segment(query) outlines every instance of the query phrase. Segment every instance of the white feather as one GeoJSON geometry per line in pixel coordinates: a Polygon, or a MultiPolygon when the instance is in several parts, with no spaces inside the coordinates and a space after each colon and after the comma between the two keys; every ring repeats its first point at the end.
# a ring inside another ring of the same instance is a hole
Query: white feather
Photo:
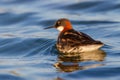
{"type": "Polygon", "coordinates": [[[63,26],[59,26],[58,28],[57,26],[57,30],[62,31],[63,31],[64,27],[63,26]]]}

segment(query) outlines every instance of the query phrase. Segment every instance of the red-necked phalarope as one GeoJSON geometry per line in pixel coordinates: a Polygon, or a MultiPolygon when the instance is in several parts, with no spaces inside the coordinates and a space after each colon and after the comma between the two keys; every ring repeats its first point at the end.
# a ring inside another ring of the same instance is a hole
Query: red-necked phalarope
{"type": "Polygon", "coordinates": [[[82,32],[78,32],[72,28],[71,22],[67,19],[63,18],[58,20],[57,20],[54,26],[48,27],[44,29],[54,28],[58,29],[60,32],[60,34],[59,34],[56,46],[59,51],[63,53],[78,53],[83,52],[96,50],[103,46],[105,44],[101,43],[103,42],[97,41],[93,39],[89,36],[86,34],[82,32]]]}

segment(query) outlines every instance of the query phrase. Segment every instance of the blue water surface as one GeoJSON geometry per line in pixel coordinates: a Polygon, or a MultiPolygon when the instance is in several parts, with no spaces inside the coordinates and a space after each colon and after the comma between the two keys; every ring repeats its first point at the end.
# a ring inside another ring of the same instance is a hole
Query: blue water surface
{"type": "Polygon", "coordinates": [[[0,0],[0,80],[120,80],[120,0],[65,0],[0,0]],[[43,28],[50,26],[59,18],[69,18],[72,24],[76,30],[84,32],[88,34],[94,38],[94,39],[102,41],[106,45],[103,46],[101,51],[94,52],[90,53],[81,54],[81,58],[75,57],[74,63],[68,59],[58,56],[57,51],[55,45],[59,32],[55,29],[45,30],[43,28]],[[66,59],[67,60],[71,63],[67,63],[66,59]],[[77,58],[77,63],[76,61],[77,58]]]}

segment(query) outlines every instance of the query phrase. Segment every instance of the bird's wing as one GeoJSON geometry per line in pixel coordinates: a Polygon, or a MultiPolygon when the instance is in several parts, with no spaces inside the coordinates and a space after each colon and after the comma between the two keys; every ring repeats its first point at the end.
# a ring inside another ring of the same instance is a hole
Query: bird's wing
{"type": "Polygon", "coordinates": [[[69,30],[65,32],[62,34],[61,35],[59,38],[59,42],[60,41],[64,44],[70,44],[74,46],[75,45],[89,44],[95,42],[95,40],[91,38],[91,37],[84,33],[75,31],[76,30],[70,29],[72,30],[69,30]]]}

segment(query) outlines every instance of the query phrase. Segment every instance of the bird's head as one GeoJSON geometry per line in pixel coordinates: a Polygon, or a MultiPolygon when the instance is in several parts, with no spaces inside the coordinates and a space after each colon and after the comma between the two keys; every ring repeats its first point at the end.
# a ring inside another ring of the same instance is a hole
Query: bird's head
{"type": "Polygon", "coordinates": [[[55,28],[61,32],[62,31],[64,31],[72,29],[72,27],[71,23],[68,19],[64,18],[60,18],[62,19],[58,19],[53,26],[51,26],[43,29],[55,28]]]}

